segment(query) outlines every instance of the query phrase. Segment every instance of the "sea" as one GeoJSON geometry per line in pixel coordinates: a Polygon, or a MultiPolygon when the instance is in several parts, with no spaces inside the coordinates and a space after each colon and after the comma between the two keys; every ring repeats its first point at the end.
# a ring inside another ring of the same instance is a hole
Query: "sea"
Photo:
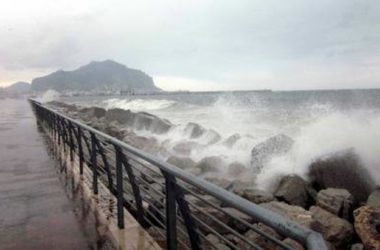
{"type": "Polygon", "coordinates": [[[255,146],[273,136],[284,134],[290,137],[295,141],[290,151],[284,154],[275,156],[267,162],[255,180],[258,186],[270,189],[282,175],[297,174],[307,179],[310,163],[321,157],[343,150],[352,149],[359,155],[362,163],[368,170],[378,184],[380,183],[380,89],[369,89],[367,90],[330,90],[308,91],[256,91],[195,93],[189,92],[152,95],[68,97],[60,97],[64,101],[84,106],[99,106],[107,109],[118,108],[140,112],[147,112],[168,120],[175,125],[168,133],[159,135],[153,134],[148,131],[137,131],[141,135],[154,137],[170,150],[178,142],[190,140],[185,128],[189,122],[198,124],[210,132],[194,140],[198,143],[204,145],[201,150],[195,150],[189,157],[197,161],[209,156],[218,156],[228,163],[237,162],[250,168],[251,152],[255,146]],[[225,140],[234,135],[239,138],[234,145],[226,145],[225,140]],[[216,131],[222,138],[216,142],[210,143],[216,131]]]}

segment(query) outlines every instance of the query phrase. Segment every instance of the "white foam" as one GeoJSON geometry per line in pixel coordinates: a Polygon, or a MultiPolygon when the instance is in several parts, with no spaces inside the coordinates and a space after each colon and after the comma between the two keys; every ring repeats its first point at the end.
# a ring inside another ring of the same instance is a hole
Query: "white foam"
{"type": "Polygon", "coordinates": [[[45,103],[53,101],[58,100],[60,96],[60,93],[54,90],[50,89],[46,91],[45,91],[42,96],[39,100],[40,102],[45,103]]]}
{"type": "Polygon", "coordinates": [[[320,118],[301,129],[299,134],[295,138],[295,143],[290,152],[283,156],[273,158],[263,169],[257,179],[257,186],[271,190],[281,176],[289,174],[296,174],[307,178],[308,168],[312,161],[321,156],[334,152],[351,148],[360,156],[363,163],[377,183],[380,184],[380,174],[378,170],[380,166],[380,115],[373,111],[352,111],[347,113],[335,112],[320,118]]]}
{"type": "Polygon", "coordinates": [[[135,111],[147,111],[163,109],[167,108],[175,104],[177,102],[168,100],[148,99],[121,99],[115,98],[113,99],[106,100],[105,99],[104,104],[107,109],[116,108],[135,111]]]}

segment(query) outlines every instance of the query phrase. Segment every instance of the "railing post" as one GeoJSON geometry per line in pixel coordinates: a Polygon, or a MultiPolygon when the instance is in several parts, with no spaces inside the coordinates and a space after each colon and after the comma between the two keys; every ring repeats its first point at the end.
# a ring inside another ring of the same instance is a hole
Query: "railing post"
{"type": "Polygon", "coordinates": [[[77,137],[79,153],[79,161],[80,175],[83,175],[83,162],[84,158],[83,155],[82,138],[82,131],[81,127],[78,126],[78,137],[77,137]]]}
{"type": "Polygon", "coordinates": [[[93,190],[94,194],[98,194],[98,181],[97,164],[97,155],[96,142],[96,138],[94,134],[94,133],[91,132],[91,149],[92,147],[91,154],[91,161],[93,173],[93,190]]]}
{"type": "Polygon", "coordinates": [[[73,162],[74,160],[74,147],[73,134],[73,130],[72,132],[73,127],[71,123],[72,122],[68,122],[69,139],[70,146],[69,144],[70,150],[70,161],[73,162]]]}
{"type": "Polygon", "coordinates": [[[123,176],[122,157],[122,153],[120,147],[116,146],[115,145],[116,161],[116,181],[117,201],[117,217],[118,227],[121,229],[125,228],[124,227],[124,207],[123,186],[123,176]]]}
{"type": "Polygon", "coordinates": [[[176,216],[177,211],[176,202],[176,192],[175,187],[176,189],[175,181],[174,177],[168,174],[165,174],[165,183],[166,205],[166,233],[167,249],[172,250],[178,249],[177,248],[177,237],[176,216]]]}

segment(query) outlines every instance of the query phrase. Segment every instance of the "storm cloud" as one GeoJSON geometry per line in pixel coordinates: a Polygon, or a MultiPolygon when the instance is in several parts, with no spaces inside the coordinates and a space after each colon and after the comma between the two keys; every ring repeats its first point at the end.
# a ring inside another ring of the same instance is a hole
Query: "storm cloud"
{"type": "Polygon", "coordinates": [[[340,0],[303,1],[299,0],[279,1],[244,0],[192,1],[164,0],[123,1],[87,0],[79,1],[17,0],[2,3],[0,10],[0,84],[5,85],[18,80],[30,80],[34,77],[60,69],[70,70],[94,60],[113,59],[130,67],[140,69],[153,76],[158,86],[170,90],[186,89],[195,90],[240,89],[286,89],[365,88],[380,88],[380,2],[375,0],[362,1],[340,0]]]}

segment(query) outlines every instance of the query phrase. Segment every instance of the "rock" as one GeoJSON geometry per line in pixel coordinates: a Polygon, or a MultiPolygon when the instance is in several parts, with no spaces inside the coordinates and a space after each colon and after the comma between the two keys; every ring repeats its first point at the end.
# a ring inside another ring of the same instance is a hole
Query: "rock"
{"type": "Polygon", "coordinates": [[[283,134],[279,134],[279,135],[274,136],[257,145],[252,149],[251,154],[251,165],[255,168],[259,170],[262,168],[264,163],[274,156],[284,154],[290,150],[294,142],[294,140],[287,136],[283,134]]]}
{"type": "Polygon", "coordinates": [[[351,250],[365,250],[364,247],[364,245],[360,243],[355,243],[357,244],[353,244],[350,249],[351,250]]]}
{"type": "Polygon", "coordinates": [[[89,118],[95,117],[97,118],[101,118],[105,116],[106,112],[106,110],[102,108],[98,107],[89,107],[91,108],[86,108],[79,110],[79,113],[88,117],[89,118]]]}
{"type": "Polygon", "coordinates": [[[226,179],[214,177],[207,177],[204,179],[224,189],[229,190],[233,188],[233,183],[230,181],[226,179]]]}
{"type": "Polygon", "coordinates": [[[197,164],[193,160],[187,157],[183,157],[171,156],[167,159],[167,162],[182,169],[188,169],[192,168],[197,164]]]}
{"type": "Polygon", "coordinates": [[[363,206],[359,208],[354,211],[354,215],[355,223],[354,222],[356,233],[360,238],[366,250],[374,250],[380,249],[380,207],[363,206]]]}
{"type": "Polygon", "coordinates": [[[240,134],[234,134],[232,135],[225,140],[223,141],[223,145],[224,145],[229,148],[232,148],[241,137],[240,134]]]}
{"type": "MultiPolygon", "coordinates": [[[[265,250],[271,250],[276,249],[277,245],[271,241],[267,239],[261,235],[252,230],[249,230],[244,236],[253,243],[254,243],[260,247],[265,250]]],[[[282,238],[276,231],[269,227],[261,223],[257,223],[259,224],[255,224],[260,230],[268,234],[277,239],[282,240],[282,238]]],[[[237,244],[237,248],[244,250],[249,250],[254,249],[249,245],[242,240],[240,240],[237,244]]]]}
{"type": "Polygon", "coordinates": [[[351,150],[344,150],[321,158],[311,164],[309,173],[311,181],[321,189],[330,188],[340,188],[348,190],[353,195],[356,202],[365,202],[368,196],[375,187],[373,179],[370,176],[368,172],[361,164],[359,157],[351,150]]]}
{"type": "Polygon", "coordinates": [[[199,169],[201,169],[202,173],[213,172],[217,172],[223,170],[224,164],[223,160],[219,157],[215,156],[209,156],[211,157],[206,157],[201,160],[195,167],[199,169]]]}
{"type": "Polygon", "coordinates": [[[368,198],[367,203],[368,206],[380,206],[380,189],[377,189],[371,193],[368,198]]]}
{"type": "Polygon", "coordinates": [[[247,172],[247,168],[242,164],[238,162],[234,162],[230,164],[229,164],[228,168],[227,173],[228,176],[237,177],[247,172]]]}
{"type": "Polygon", "coordinates": [[[201,146],[199,143],[190,141],[182,141],[178,143],[173,147],[174,152],[183,155],[190,155],[193,150],[195,149],[199,149],[201,146]]]}
{"type": "MultiPolygon", "coordinates": [[[[305,249],[301,244],[294,240],[289,238],[287,238],[282,241],[285,245],[286,245],[290,247],[294,250],[305,250],[305,249]]],[[[277,246],[276,250],[282,250],[283,248],[279,246],[277,246]]]]}
{"type": "Polygon", "coordinates": [[[208,145],[214,144],[221,140],[221,136],[215,130],[209,129],[208,131],[203,134],[201,142],[208,145]]]}
{"type": "MultiPolygon", "coordinates": [[[[204,223],[210,227],[215,230],[220,234],[224,234],[229,233],[229,230],[227,229],[223,226],[218,223],[219,222],[226,224],[228,223],[229,219],[229,218],[226,214],[219,210],[209,206],[207,207],[203,207],[198,210],[192,206],[190,206],[190,208],[192,215],[196,217],[204,223]],[[207,213],[215,218],[218,222],[217,222],[207,215],[202,212],[206,212],[207,213]],[[199,210],[203,211],[201,212],[200,212],[199,210]]],[[[203,225],[199,224],[199,227],[205,234],[212,233],[210,229],[203,225]]]]}
{"type": "Polygon", "coordinates": [[[312,214],[313,222],[312,229],[322,234],[325,240],[329,241],[333,246],[338,247],[343,247],[347,245],[351,240],[353,236],[354,232],[353,227],[347,220],[342,219],[331,213],[317,206],[310,207],[310,211],[312,214]]]}
{"type": "MultiPolygon", "coordinates": [[[[251,217],[233,208],[225,207],[227,208],[223,208],[223,211],[237,218],[250,224],[254,221],[251,217]]],[[[227,225],[239,232],[242,233],[244,233],[249,230],[249,227],[245,225],[237,220],[228,215],[226,215],[228,219],[227,220],[227,225]]]]}
{"type": "Polygon", "coordinates": [[[118,139],[123,139],[124,135],[124,131],[120,128],[113,126],[110,126],[106,127],[103,131],[109,135],[113,137],[116,137],[118,139]]]}
{"type": "MultiPolygon", "coordinates": [[[[185,199],[189,202],[199,207],[204,207],[211,206],[202,200],[190,194],[186,194],[188,195],[185,195],[185,199]]],[[[217,206],[220,206],[221,202],[221,201],[214,197],[209,195],[200,195],[202,199],[206,200],[208,202],[217,206]]]]}
{"type": "Polygon", "coordinates": [[[124,124],[133,125],[135,114],[129,110],[125,110],[117,108],[113,108],[115,109],[110,109],[106,112],[105,119],[110,122],[112,121],[116,121],[120,123],[120,124],[124,124]]]}
{"type": "Polygon", "coordinates": [[[233,191],[236,194],[252,202],[257,204],[269,202],[274,200],[274,199],[273,195],[266,191],[258,189],[251,187],[239,188],[234,186],[233,191]]]}
{"type": "Polygon", "coordinates": [[[281,180],[277,189],[274,194],[275,197],[280,201],[284,201],[292,205],[296,205],[305,208],[307,207],[309,199],[307,187],[308,185],[301,177],[294,175],[292,176],[286,176],[281,180]]]}
{"type": "Polygon", "coordinates": [[[313,222],[312,213],[299,206],[293,206],[283,202],[273,201],[272,202],[264,203],[260,204],[260,206],[279,214],[299,224],[308,228],[311,228],[312,222],[313,222]]]}
{"type": "Polygon", "coordinates": [[[190,122],[191,123],[188,123],[185,129],[185,133],[192,139],[194,139],[198,138],[203,135],[203,134],[206,130],[201,126],[199,124],[190,122]]]}
{"type": "Polygon", "coordinates": [[[350,220],[353,209],[354,200],[352,195],[348,191],[344,189],[329,188],[320,191],[317,196],[316,205],[338,216],[347,220],[350,220]]]}
{"type": "Polygon", "coordinates": [[[154,133],[161,134],[168,132],[169,130],[172,126],[172,124],[167,120],[162,119],[154,115],[144,112],[139,112],[134,114],[134,120],[133,125],[136,129],[141,130],[146,130],[150,131],[154,133]]]}

